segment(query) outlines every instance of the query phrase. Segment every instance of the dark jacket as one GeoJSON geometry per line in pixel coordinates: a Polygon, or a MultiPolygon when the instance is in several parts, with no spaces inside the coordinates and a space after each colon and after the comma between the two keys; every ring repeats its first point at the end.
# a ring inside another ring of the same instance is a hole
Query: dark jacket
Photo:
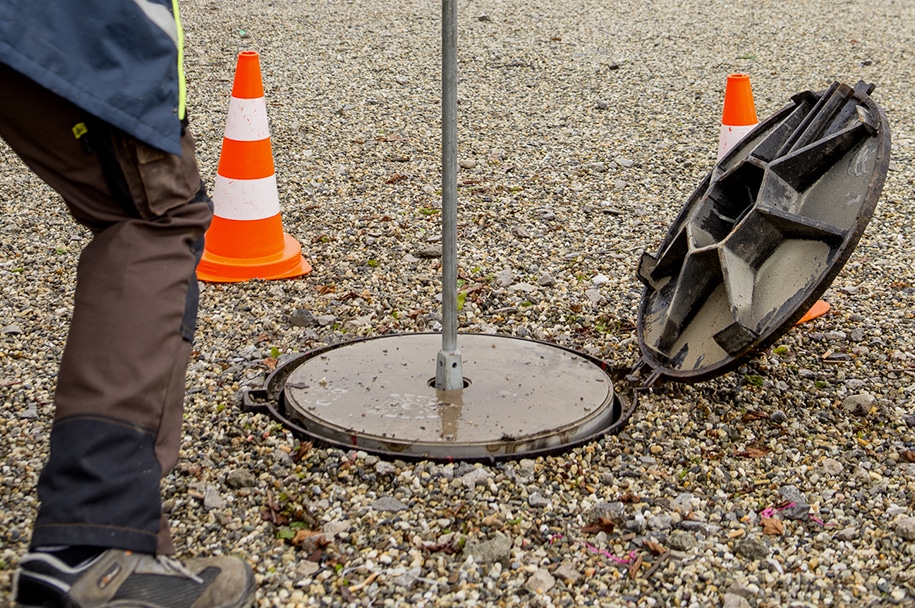
{"type": "Polygon", "coordinates": [[[177,0],[0,0],[0,61],[74,103],[86,111],[152,146],[174,154],[181,154],[180,139],[184,99],[183,76],[180,66],[182,36],[177,18],[177,0]]]}

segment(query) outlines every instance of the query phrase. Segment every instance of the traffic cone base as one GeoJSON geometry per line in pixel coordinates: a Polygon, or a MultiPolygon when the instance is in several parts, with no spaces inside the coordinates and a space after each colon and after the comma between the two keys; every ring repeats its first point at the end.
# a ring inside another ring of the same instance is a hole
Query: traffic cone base
{"type": "MultiPolygon", "coordinates": [[[[197,269],[198,280],[212,282],[240,282],[252,279],[270,280],[296,277],[310,273],[312,269],[310,265],[301,255],[301,247],[297,240],[287,234],[283,234],[280,226],[281,249],[261,256],[252,256],[248,251],[239,256],[237,245],[231,256],[223,256],[215,253],[208,247],[204,252],[197,269]]],[[[244,243],[244,234],[249,228],[240,225],[234,226],[224,226],[218,228],[219,235],[238,234],[238,243],[244,243]]],[[[230,224],[244,224],[244,222],[225,221],[214,217],[214,222],[218,221],[230,224]]]]}
{"type": "Polygon", "coordinates": [[[796,324],[799,325],[815,319],[829,312],[831,308],[830,304],[822,300],[818,300],[796,324]]]}

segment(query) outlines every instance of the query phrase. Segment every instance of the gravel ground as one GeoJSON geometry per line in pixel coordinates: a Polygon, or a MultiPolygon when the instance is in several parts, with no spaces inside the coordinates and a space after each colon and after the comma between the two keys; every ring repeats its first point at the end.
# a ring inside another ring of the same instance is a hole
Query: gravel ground
{"type": "MultiPolygon", "coordinates": [[[[642,250],[655,251],[679,209],[715,161],[723,87],[728,72],[749,72],[760,117],[773,113],[797,91],[868,80],[893,129],[893,157],[879,206],[854,255],[825,295],[833,312],[791,332],[740,370],[694,385],[663,384],[646,395],[625,431],[557,456],[484,465],[394,461],[300,442],[268,417],[240,411],[237,392],[245,386],[259,387],[278,358],[355,337],[438,329],[439,259],[422,257],[439,237],[440,5],[422,0],[241,1],[197,0],[183,2],[190,97],[202,173],[213,184],[238,50],[260,52],[285,229],[301,242],[315,271],[300,280],[204,286],[198,339],[189,370],[186,423],[181,462],[162,485],[181,554],[239,554],[254,564],[261,587],[258,605],[575,606],[914,606],[915,600],[915,273],[913,269],[915,4],[901,0],[724,1],[468,0],[459,3],[460,268],[470,292],[459,317],[461,331],[513,334],[567,346],[625,367],[639,359],[634,327],[640,287],[633,270],[642,250]]],[[[7,590],[36,513],[34,487],[46,450],[55,373],[71,311],[76,259],[88,236],[67,217],[58,198],[2,147],[0,171],[0,588],[7,590]]]]}

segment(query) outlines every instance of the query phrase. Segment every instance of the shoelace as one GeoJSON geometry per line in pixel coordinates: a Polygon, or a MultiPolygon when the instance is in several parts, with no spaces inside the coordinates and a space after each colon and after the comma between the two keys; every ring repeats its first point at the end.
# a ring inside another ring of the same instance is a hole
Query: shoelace
{"type": "Polygon", "coordinates": [[[199,584],[203,584],[205,582],[201,578],[194,574],[179,561],[168,556],[162,555],[157,555],[156,560],[166,568],[174,571],[190,579],[199,584]]]}

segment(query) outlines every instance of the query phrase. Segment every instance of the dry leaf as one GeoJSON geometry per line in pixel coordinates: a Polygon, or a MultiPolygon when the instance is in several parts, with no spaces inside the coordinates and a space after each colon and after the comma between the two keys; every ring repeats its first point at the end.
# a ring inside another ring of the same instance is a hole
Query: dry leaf
{"type": "Polygon", "coordinates": [[[915,463],[915,450],[907,450],[900,452],[901,456],[908,462],[915,463]]]}
{"type": "Polygon", "coordinates": [[[615,527],[614,521],[607,517],[600,517],[598,520],[587,525],[581,531],[586,534],[596,534],[600,532],[612,533],[615,527]]]}
{"type": "Polygon", "coordinates": [[[761,518],[761,524],[763,529],[763,533],[767,535],[778,536],[782,535],[784,530],[783,524],[780,520],[773,518],[761,518]]]}
{"type": "Polygon", "coordinates": [[[269,357],[264,359],[264,364],[268,369],[273,370],[276,368],[278,360],[275,358],[269,357]]]}
{"type": "MultiPolygon", "coordinates": [[[[290,542],[296,546],[301,546],[309,539],[316,536],[323,536],[323,533],[319,531],[299,529],[290,542]]],[[[317,539],[316,546],[326,546],[331,543],[325,539],[317,539]]]]}
{"type": "Polygon", "coordinates": [[[503,523],[502,519],[499,516],[499,514],[492,514],[483,518],[482,523],[487,526],[499,528],[502,527],[503,523]]]}
{"type": "Polygon", "coordinates": [[[293,457],[293,462],[297,463],[301,462],[304,458],[311,450],[313,446],[313,443],[309,441],[310,442],[304,442],[301,444],[293,457]]]}
{"type": "Polygon", "coordinates": [[[638,555],[635,561],[629,565],[628,574],[630,579],[635,579],[638,575],[638,573],[643,563],[643,559],[641,555],[638,555]]]}
{"type": "Polygon", "coordinates": [[[653,555],[658,556],[666,552],[668,550],[658,543],[650,540],[646,540],[643,544],[653,555]]]}
{"type": "Polygon", "coordinates": [[[620,502],[631,504],[635,504],[641,502],[641,498],[634,494],[630,493],[626,493],[619,497],[620,502]]]}
{"type": "Polygon", "coordinates": [[[741,419],[742,422],[748,422],[750,421],[767,419],[769,418],[769,414],[763,411],[757,410],[753,410],[755,411],[750,411],[743,415],[741,419]]]}
{"type": "Polygon", "coordinates": [[[766,456],[771,450],[764,446],[751,446],[744,451],[734,454],[739,457],[752,458],[761,458],[766,456]]]}

